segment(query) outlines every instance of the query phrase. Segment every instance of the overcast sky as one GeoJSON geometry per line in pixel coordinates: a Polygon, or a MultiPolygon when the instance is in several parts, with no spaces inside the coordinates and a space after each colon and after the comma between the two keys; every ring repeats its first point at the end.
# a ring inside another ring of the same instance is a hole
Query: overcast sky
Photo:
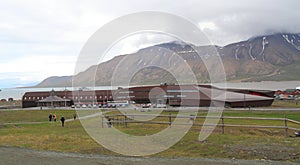
{"type": "MultiPolygon", "coordinates": [[[[184,17],[198,26],[207,36],[212,43],[222,46],[234,42],[247,39],[253,36],[276,32],[287,32],[300,33],[300,13],[298,0],[206,0],[163,0],[153,0],[149,1],[133,0],[111,0],[107,1],[97,0],[82,1],[78,0],[9,0],[0,2],[0,88],[20,86],[38,82],[50,76],[55,76],[72,75],[74,72],[75,63],[82,47],[91,35],[98,29],[105,24],[121,16],[132,13],[144,11],[159,11],[166,12],[184,17]]],[[[141,43],[142,35],[130,38],[118,46],[118,52],[126,53],[131,52],[140,47],[137,43],[141,43]]],[[[144,46],[150,42],[163,42],[165,38],[160,39],[143,37],[146,38],[144,46]]]]}

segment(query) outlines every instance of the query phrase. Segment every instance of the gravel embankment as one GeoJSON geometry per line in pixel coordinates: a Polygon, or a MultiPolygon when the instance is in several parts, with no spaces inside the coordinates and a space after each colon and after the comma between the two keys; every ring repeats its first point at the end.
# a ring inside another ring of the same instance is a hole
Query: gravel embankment
{"type": "Polygon", "coordinates": [[[90,154],[85,154],[67,153],[48,151],[43,151],[23,148],[13,147],[0,147],[0,164],[7,165],[15,165],[19,164],[26,165],[55,165],[80,165],[84,164],[93,165],[111,165],[120,164],[129,165],[133,164],[140,165],[180,165],[184,164],[199,165],[220,165],[241,164],[245,165],[260,164],[264,165],[267,164],[284,165],[293,164],[295,163],[283,162],[278,162],[262,160],[242,160],[220,159],[192,158],[165,158],[149,157],[151,158],[113,156],[90,154]]]}

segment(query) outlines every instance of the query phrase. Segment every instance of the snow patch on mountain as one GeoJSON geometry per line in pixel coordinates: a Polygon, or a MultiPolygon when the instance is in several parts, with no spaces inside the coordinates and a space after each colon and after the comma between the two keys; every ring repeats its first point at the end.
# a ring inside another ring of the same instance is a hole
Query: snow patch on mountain
{"type": "MultiPolygon", "coordinates": [[[[282,35],[282,36],[287,42],[293,46],[298,50],[300,50],[300,46],[296,45],[294,42],[294,40],[295,38],[296,41],[296,37],[293,35],[289,38],[289,37],[289,35],[285,34],[282,35]],[[290,38],[294,38],[294,39],[291,39],[290,38]]],[[[297,36],[300,37],[300,35],[297,36]]],[[[299,40],[298,41],[299,43],[299,40]]]]}
{"type": "Polygon", "coordinates": [[[256,57],[252,56],[252,44],[250,42],[249,55],[253,61],[256,60],[256,57]]]}
{"type": "Polygon", "coordinates": [[[262,42],[262,51],[260,52],[260,56],[262,56],[262,60],[265,61],[264,51],[267,44],[269,44],[269,43],[266,39],[266,37],[263,37],[262,42]]]}
{"type": "Polygon", "coordinates": [[[239,46],[235,51],[235,59],[238,60],[239,60],[238,56],[239,46]]]}

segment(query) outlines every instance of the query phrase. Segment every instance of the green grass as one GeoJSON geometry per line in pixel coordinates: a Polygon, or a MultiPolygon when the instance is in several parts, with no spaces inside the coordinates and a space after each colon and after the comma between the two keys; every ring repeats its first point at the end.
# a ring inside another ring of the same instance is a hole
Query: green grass
{"type": "Polygon", "coordinates": [[[299,75],[300,69],[300,61],[295,62],[294,64],[288,65],[284,67],[283,67],[278,71],[281,73],[267,78],[267,80],[278,81],[282,81],[282,80],[286,81],[293,80],[300,80],[300,73],[299,75]]]}
{"type": "Polygon", "coordinates": [[[277,74],[272,76],[255,76],[247,80],[248,81],[291,81],[300,80],[300,73],[299,75],[300,69],[300,61],[298,61],[294,63],[283,67],[279,69],[279,70],[277,74]]]}
{"type": "MultiPolygon", "coordinates": [[[[193,126],[183,139],[167,150],[154,155],[160,157],[176,157],[180,156],[187,157],[229,158],[250,159],[261,159],[284,160],[300,162],[300,138],[285,137],[285,132],[281,129],[261,129],[233,127],[225,127],[225,134],[221,134],[221,128],[219,127],[214,130],[214,133],[203,142],[199,142],[198,138],[201,126],[193,126]]],[[[63,115],[70,119],[75,111],[69,110],[36,110],[34,111],[15,110],[11,111],[0,111],[0,145],[5,146],[16,146],[46,150],[69,152],[92,153],[101,154],[118,155],[106,149],[97,143],[86,133],[79,120],[67,122],[65,127],[61,127],[60,122],[47,122],[49,113],[55,113],[59,116],[63,115]],[[45,121],[44,123],[38,124],[14,124],[6,125],[2,123],[26,122],[24,121],[45,121]]],[[[223,116],[232,116],[282,118],[285,114],[290,118],[300,121],[300,112],[296,111],[225,111],[223,116]]],[[[119,126],[113,125],[120,130],[131,135],[141,136],[153,134],[168,127],[168,125],[132,124],[128,124],[126,128],[123,124],[119,126]]],[[[225,124],[248,124],[253,125],[257,124],[262,125],[283,125],[283,121],[271,121],[231,119],[225,119],[225,124]]],[[[168,121],[168,118],[156,118],[152,121],[168,121]]],[[[203,123],[203,119],[197,119],[196,123],[203,123]]],[[[207,115],[204,111],[198,115],[207,115]]],[[[109,114],[116,114],[119,112],[112,112],[109,114]]],[[[171,112],[163,112],[163,114],[168,114],[171,112]]],[[[289,131],[291,136],[293,131],[289,131]]],[[[99,128],[101,129],[100,123],[99,128]]]]}
{"type": "Polygon", "coordinates": [[[300,102],[297,100],[274,100],[273,104],[272,104],[271,108],[300,108],[300,102]]]}
{"type": "Polygon", "coordinates": [[[101,146],[91,139],[82,127],[79,120],[74,121],[65,123],[65,127],[61,127],[61,122],[48,122],[40,124],[22,124],[4,125],[0,125],[0,145],[5,146],[17,146],[31,148],[46,150],[60,151],[65,152],[78,152],[89,153],[96,148],[100,148],[104,150],[103,154],[112,154],[110,151],[106,150],[101,146]]]}
{"type": "Polygon", "coordinates": [[[20,100],[15,100],[13,101],[1,101],[0,103],[0,107],[5,108],[21,108],[22,106],[22,101],[20,100]]]}
{"type": "Polygon", "coordinates": [[[25,122],[39,122],[48,121],[49,119],[48,117],[50,113],[55,114],[57,115],[57,119],[59,119],[63,114],[65,118],[73,118],[74,110],[62,110],[56,109],[54,110],[21,110],[17,111],[13,110],[9,111],[10,110],[4,111],[0,111],[0,124],[2,123],[6,123],[25,122]]]}

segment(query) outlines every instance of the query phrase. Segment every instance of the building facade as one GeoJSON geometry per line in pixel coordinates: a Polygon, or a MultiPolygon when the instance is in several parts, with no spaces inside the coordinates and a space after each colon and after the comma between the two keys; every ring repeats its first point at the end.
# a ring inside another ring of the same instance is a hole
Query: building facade
{"type": "Polygon", "coordinates": [[[96,107],[106,105],[115,102],[133,102],[137,104],[149,104],[154,107],[158,107],[162,105],[192,107],[203,107],[214,106],[217,104],[229,107],[248,107],[269,106],[273,103],[274,97],[274,91],[239,89],[222,89],[207,85],[170,85],[162,84],[164,85],[148,86],[142,86],[127,88],[119,88],[115,90],[94,90],[96,91],[88,90],[66,91],[38,92],[26,92],[22,98],[23,108],[32,107],[53,105],[54,102],[59,106],[72,106],[72,105],[80,107],[84,106],[87,107],[96,107]]]}

